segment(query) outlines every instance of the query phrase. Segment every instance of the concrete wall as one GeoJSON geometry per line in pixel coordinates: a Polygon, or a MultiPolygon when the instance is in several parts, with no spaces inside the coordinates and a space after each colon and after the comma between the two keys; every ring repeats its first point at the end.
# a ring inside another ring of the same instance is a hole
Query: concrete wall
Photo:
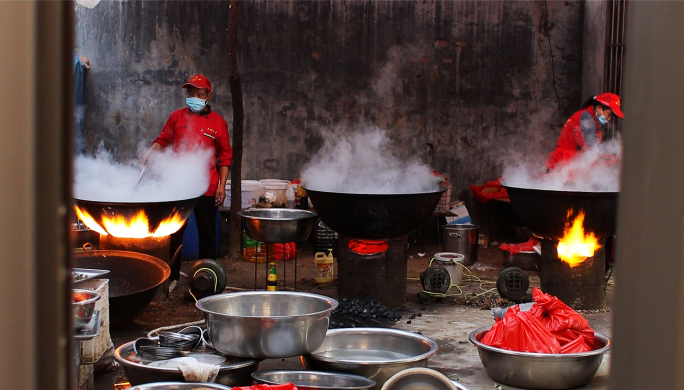
{"type": "MultiPolygon", "coordinates": [[[[246,120],[244,178],[294,178],[322,143],[321,129],[377,126],[388,129],[399,150],[420,155],[433,168],[447,175],[455,187],[454,198],[470,200],[468,184],[477,184],[497,178],[506,159],[521,155],[544,157],[553,149],[562,123],[581,104],[583,5],[576,1],[419,1],[255,1],[242,4],[239,58],[245,100],[246,120]]],[[[151,143],[171,111],[184,105],[181,84],[194,72],[206,74],[216,87],[213,109],[232,118],[226,72],[225,38],[228,14],[228,2],[172,1],[104,1],[93,9],[77,7],[77,53],[90,59],[92,67],[86,77],[85,143],[90,153],[101,143],[122,158],[133,157],[140,142],[151,143]]]]}
{"type": "Polygon", "coordinates": [[[585,2],[583,51],[582,86],[581,95],[583,99],[600,94],[604,92],[604,62],[606,51],[606,22],[607,2],[602,0],[590,0],[585,2]]]}

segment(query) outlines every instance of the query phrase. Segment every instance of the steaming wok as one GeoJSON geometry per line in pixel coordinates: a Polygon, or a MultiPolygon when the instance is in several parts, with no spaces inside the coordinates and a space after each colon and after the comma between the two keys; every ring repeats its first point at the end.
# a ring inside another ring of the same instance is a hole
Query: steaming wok
{"type": "Polygon", "coordinates": [[[170,268],[165,262],[155,257],[140,253],[126,251],[104,250],[95,250],[84,252],[74,253],[73,266],[77,268],[87,268],[109,270],[109,287],[110,321],[112,325],[121,324],[132,319],[150,303],[159,287],[170,275],[170,268]]]}
{"type": "Polygon", "coordinates": [[[563,237],[565,225],[568,219],[568,210],[573,210],[572,218],[576,217],[580,209],[585,213],[584,227],[585,232],[593,232],[599,240],[606,238],[614,234],[616,230],[616,221],[618,192],[579,192],[543,190],[512,187],[504,185],[508,193],[513,210],[525,226],[538,236],[550,239],[558,240],[563,237]]]}
{"type": "Polygon", "coordinates": [[[438,191],[423,193],[399,194],[360,194],[327,192],[307,189],[308,195],[317,213],[325,225],[338,233],[349,237],[361,239],[380,239],[397,238],[417,229],[429,219],[446,189],[442,188],[438,191]]]}
{"type": "Polygon", "coordinates": [[[103,229],[107,230],[101,220],[101,215],[106,215],[111,218],[117,216],[123,217],[125,220],[129,220],[143,210],[148,218],[149,227],[150,231],[154,232],[162,221],[177,212],[183,220],[187,219],[193,210],[199,198],[199,197],[188,199],[158,202],[147,202],[129,203],[103,202],[79,199],[75,199],[76,206],[83,210],[87,211],[103,229]]]}

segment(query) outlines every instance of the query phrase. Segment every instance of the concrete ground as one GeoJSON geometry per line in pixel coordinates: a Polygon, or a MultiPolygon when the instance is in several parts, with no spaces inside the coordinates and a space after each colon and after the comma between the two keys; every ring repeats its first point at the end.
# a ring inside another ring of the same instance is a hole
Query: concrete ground
{"type": "MultiPolygon", "coordinates": [[[[428,304],[419,300],[417,293],[422,290],[418,279],[420,272],[424,270],[433,254],[442,251],[441,244],[420,241],[411,248],[409,257],[406,305],[400,308],[402,319],[390,325],[395,328],[420,333],[435,340],[439,346],[439,352],[429,360],[428,366],[467,386],[472,390],[489,390],[495,388],[496,383],[488,377],[480,361],[476,347],[467,340],[471,330],[494,323],[489,311],[457,304],[452,297],[428,304]],[[422,314],[410,320],[411,314],[422,314]]],[[[184,301],[183,296],[188,284],[181,278],[178,289],[165,302],[154,302],[131,324],[111,330],[112,340],[116,346],[145,335],[149,330],[162,326],[182,323],[202,319],[201,313],[195,308],[193,303],[184,301]]],[[[336,285],[318,287],[313,281],[314,266],[312,245],[305,243],[298,251],[298,290],[326,295],[336,298],[336,285]]],[[[485,281],[494,282],[502,269],[503,255],[499,248],[491,245],[488,249],[480,249],[478,271],[471,267],[473,273],[485,281]]],[[[227,269],[229,287],[249,289],[254,289],[254,265],[246,262],[221,259],[220,263],[227,269]]],[[[608,309],[597,313],[582,313],[596,331],[611,336],[611,313],[608,309]]],[[[94,389],[111,390],[114,384],[123,380],[123,370],[119,368],[112,371],[94,375],[94,389]]],[[[610,352],[605,357],[598,372],[586,389],[607,389],[610,359],[610,352]]],[[[260,365],[260,369],[302,369],[299,358],[265,360],[260,365]]],[[[265,276],[264,264],[258,264],[257,288],[262,289],[265,276]]],[[[288,287],[293,287],[294,265],[290,261],[287,267],[288,287]]],[[[478,283],[472,283],[463,291],[476,293],[483,292],[478,283]]],[[[539,279],[536,272],[529,271],[531,286],[539,286],[539,279]]],[[[613,302],[613,281],[608,284],[608,307],[613,302]]],[[[278,276],[282,278],[282,263],[278,263],[278,276]]],[[[485,290],[494,287],[492,283],[484,286],[485,290]]],[[[183,270],[189,269],[189,264],[183,263],[183,270]]],[[[515,389],[503,384],[502,389],[515,389]]],[[[452,288],[450,294],[459,293],[452,288]]]]}

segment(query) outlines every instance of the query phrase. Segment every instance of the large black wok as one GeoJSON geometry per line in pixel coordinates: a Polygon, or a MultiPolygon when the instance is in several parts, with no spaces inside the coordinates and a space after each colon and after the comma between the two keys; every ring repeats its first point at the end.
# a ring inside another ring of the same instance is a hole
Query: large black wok
{"type": "Polygon", "coordinates": [[[340,234],[349,237],[361,239],[384,239],[400,237],[418,228],[428,220],[433,213],[442,195],[447,190],[443,188],[438,191],[423,193],[399,194],[360,194],[327,192],[308,189],[306,190],[315,210],[325,225],[340,234]]]}
{"type": "Polygon", "coordinates": [[[107,216],[110,218],[118,216],[123,218],[128,221],[142,211],[148,216],[149,231],[153,232],[158,228],[160,223],[165,219],[171,217],[174,213],[178,213],[183,220],[187,219],[200,197],[193,198],[180,200],[159,202],[119,203],[115,202],[104,202],[78,199],[74,199],[77,207],[85,211],[104,229],[107,230],[102,221],[102,216],[107,216]]]}
{"type": "Polygon", "coordinates": [[[559,240],[563,237],[566,224],[570,218],[571,223],[581,210],[585,213],[584,226],[585,233],[592,232],[600,240],[608,237],[614,234],[616,230],[616,220],[618,192],[578,192],[529,189],[505,186],[508,193],[513,210],[524,225],[535,234],[544,238],[559,240]]]}
{"type": "Polygon", "coordinates": [[[135,252],[108,250],[94,250],[74,254],[73,266],[77,268],[87,268],[107,270],[111,271],[107,276],[109,280],[110,323],[114,325],[121,324],[132,319],[144,309],[152,300],[158,288],[170,276],[170,268],[164,261],[152,256],[135,252]]]}

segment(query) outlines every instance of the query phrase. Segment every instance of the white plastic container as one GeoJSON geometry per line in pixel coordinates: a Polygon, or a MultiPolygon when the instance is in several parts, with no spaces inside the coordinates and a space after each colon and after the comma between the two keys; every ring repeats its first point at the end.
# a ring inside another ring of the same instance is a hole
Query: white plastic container
{"type": "Polygon", "coordinates": [[[435,253],[434,258],[433,265],[439,265],[445,267],[449,273],[451,278],[451,285],[460,285],[462,281],[463,273],[462,275],[461,265],[464,265],[465,256],[462,254],[450,252],[443,252],[441,253],[435,253]]]}
{"type": "MultiPolygon", "coordinates": [[[[243,180],[241,183],[241,208],[247,208],[252,206],[258,202],[259,200],[261,189],[261,183],[254,181],[243,180]]],[[[231,206],[231,191],[230,180],[226,184],[226,197],[223,204],[226,208],[231,206]]]]}
{"type": "Polygon", "coordinates": [[[266,196],[267,200],[271,194],[274,198],[274,203],[277,205],[287,204],[287,200],[286,193],[290,183],[267,182],[265,188],[266,186],[266,196]]]}

